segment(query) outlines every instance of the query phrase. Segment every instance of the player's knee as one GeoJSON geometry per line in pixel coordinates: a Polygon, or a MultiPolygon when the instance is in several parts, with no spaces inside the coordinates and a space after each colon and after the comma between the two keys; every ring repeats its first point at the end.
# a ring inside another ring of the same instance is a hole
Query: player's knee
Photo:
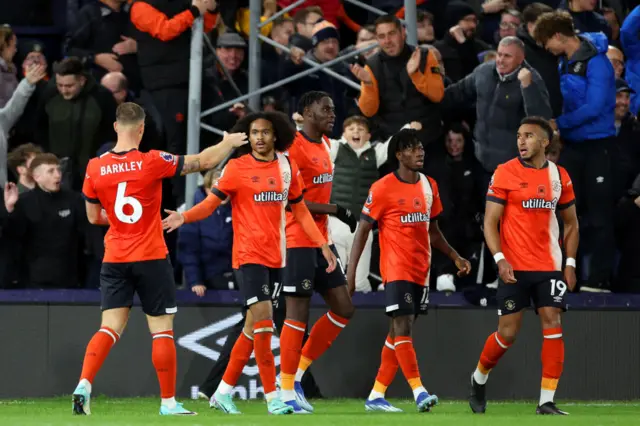
{"type": "Polygon", "coordinates": [[[163,331],[173,330],[173,326],[174,314],[169,315],[153,316],[147,316],[147,320],[150,332],[153,334],[155,333],[159,333],[163,331]]]}
{"type": "Polygon", "coordinates": [[[517,327],[513,324],[508,324],[506,325],[501,325],[498,329],[498,333],[505,342],[510,345],[514,343],[517,337],[518,332],[517,327]]]}
{"type": "Polygon", "coordinates": [[[288,296],[286,298],[286,318],[292,320],[304,323],[308,323],[310,304],[310,298],[306,297],[288,296]]]}
{"type": "Polygon", "coordinates": [[[250,306],[250,310],[253,318],[254,323],[260,321],[272,319],[272,305],[271,301],[262,301],[254,304],[250,306]]]}
{"type": "Polygon", "coordinates": [[[342,304],[337,307],[339,309],[332,309],[332,313],[333,312],[337,315],[345,319],[350,320],[353,316],[355,312],[355,308],[353,304],[351,303],[344,303],[346,304],[342,304]]]}
{"type": "Polygon", "coordinates": [[[412,332],[412,326],[413,322],[411,316],[404,315],[397,317],[393,318],[392,324],[394,336],[410,336],[412,332]]]}
{"type": "Polygon", "coordinates": [[[129,315],[129,308],[118,308],[104,311],[103,310],[101,322],[101,327],[107,327],[113,330],[119,334],[122,334],[125,328],[128,321],[129,315]]]}

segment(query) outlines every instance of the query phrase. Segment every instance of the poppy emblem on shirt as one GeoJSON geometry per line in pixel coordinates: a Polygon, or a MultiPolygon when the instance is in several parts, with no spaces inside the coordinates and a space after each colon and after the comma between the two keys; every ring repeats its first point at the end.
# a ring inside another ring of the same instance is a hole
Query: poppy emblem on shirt
{"type": "Polygon", "coordinates": [[[267,181],[268,185],[272,186],[276,186],[276,179],[272,177],[269,177],[267,181]]]}
{"type": "Polygon", "coordinates": [[[423,204],[422,200],[421,200],[418,198],[414,198],[413,202],[413,206],[416,210],[420,210],[422,208],[423,204]]]}
{"type": "Polygon", "coordinates": [[[546,189],[544,185],[539,185],[537,189],[537,196],[540,197],[544,197],[546,194],[546,189]]]}

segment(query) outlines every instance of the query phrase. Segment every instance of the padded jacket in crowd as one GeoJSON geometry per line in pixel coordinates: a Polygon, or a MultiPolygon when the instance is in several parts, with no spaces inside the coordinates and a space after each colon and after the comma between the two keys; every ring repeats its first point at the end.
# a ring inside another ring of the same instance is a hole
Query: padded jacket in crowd
{"type": "Polygon", "coordinates": [[[0,58],[0,107],[2,107],[8,102],[12,95],[18,85],[18,82],[16,74],[16,67],[12,64],[7,64],[4,59],[0,58]]]}
{"type": "MultiPolygon", "coordinates": [[[[201,221],[183,225],[179,230],[178,239],[178,259],[183,267],[187,284],[191,287],[205,284],[206,279],[232,271],[232,252],[233,232],[231,218],[231,207],[229,203],[220,206],[207,218],[201,221]]],[[[194,197],[194,205],[202,202],[207,196],[203,188],[199,188],[194,197]]]]}
{"type": "Polygon", "coordinates": [[[567,0],[563,0],[557,8],[565,10],[572,16],[575,29],[579,33],[595,33],[602,32],[608,39],[611,38],[611,28],[603,16],[595,11],[574,12],[570,10],[568,5],[569,1],[567,0]]]}
{"type": "Polygon", "coordinates": [[[518,155],[516,139],[520,121],[527,116],[541,116],[547,119],[551,118],[551,109],[547,90],[543,81],[538,72],[525,62],[521,65],[531,70],[533,82],[526,88],[522,88],[517,76],[520,68],[505,76],[500,76],[497,71],[495,61],[490,61],[479,66],[469,76],[445,89],[444,107],[451,111],[475,102],[477,119],[474,131],[474,140],[476,157],[487,172],[493,172],[498,165],[514,158],[518,155]]]}
{"type": "Polygon", "coordinates": [[[633,114],[637,114],[640,110],[640,96],[637,95],[640,90],[640,6],[637,6],[625,19],[620,31],[620,37],[623,49],[626,59],[625,79],[630,86],[636,93],[631,93],[631,105],[630,109],[633,114]]]}
{"type": "Polygon", "coordinates": [[[559,63],[559,69],[563,102],[563,114],[556,119],[563,141],[573,143],[616,136],[614,111],[616,99],[615,74],[612,66],[606,55],[608,44],[606,36],[600,33],[586,33],[579,35],[581,46],[574,54],[570,60],[563,56],[559,63]]]}

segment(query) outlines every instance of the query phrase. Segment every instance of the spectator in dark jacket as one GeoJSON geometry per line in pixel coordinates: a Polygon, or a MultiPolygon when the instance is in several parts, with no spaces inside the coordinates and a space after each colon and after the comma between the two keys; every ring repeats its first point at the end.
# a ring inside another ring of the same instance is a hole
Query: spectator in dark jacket
{"type": "Polygon", "coordinates": [[[614,290],[619,292],[632,293],[640,293],[640,270],[638,267],[638,260],[640,257],[640,175],[638,175],[624,198],[619,202],[616,212],[615,226],[617,245],[621,255],[614,290]]]}
{"type": "Polygon", "coordinates": [[[608,45],[605,34],[584,33],[579,35],[575,32],[571,16],[562,10],[542,15],[536,23],[534,38],[550,52],[561,57],[559,66],[563,101],[563,114],[556,119],[555,123],[565,144],[560,161],[571,177],[575,190],[578,211],[585,226],[580,227],[585,237],[581,246],[585,252],[591,254],[588,281],[581,290],[594,291],[608,291],[613,265],[614,242],[612,225],[613,219],[613,182],[610,163],[610,149],[616,135],[615,118],[616,91],[614,70],[606,54],[608,45]]]}
{"type": "Polygon", "coordinates": [[[78,286],[79,247],[80,237],[84,232],[88,223],[83,201],[80,194],[61,188],[60,162],[54,154],[38,154],[32,161],[30,169],[37,186],[32,190],[19,196],[16,184],[9,184],[5,189],[5,207],[10,216],[3,218],[3,237],[16,242],[23,247],[20,271],[20,281],[23,286],[31,288],[65,288],[78,286]]]}
{"type": "MultiPolygon", "coordinates": [[[[180,228],[178,239],[178,259],[184,270],[186,281],[194,293],[201,297],[205,295],[206,289],[227,289],[234,288],[232,272],[232,246],[233,236],[231,206],[225,203],[218,208],[213,214],[203,221],[186,224],[180,228]]],[[[194,205],[202,202],[211,192],[211,187],[222,171],[212,171],[205,174],[203,186],[198,189],[194,197],[194,205]]]]}
{"type": "Polygon", "coordinates": [[[474,9],[466,3],[459,1],[453,1],[447,5],[446,19],[448,24],[449,31],[445,34],[443,39],[433,44],[441,53],[448,77],[450,77],[453,82],[457,82],[473,71],[480,63],[478,55],[486,50],[490,50],[490,46],[476,37],[477,23],[478,18],[474,9]]]}
{"type": "Polygon", "coordinates": [[[616,96],[615,119],[617,135],[615,139],[615,143],[611,150],[612,154],[611,159],[612,169],[614,176],[614,200],[619,200],[631,186],[635,178],[640,172],[640,123],[638,123],[637,117],[629,111],[630,103],[630,96],[634,92],[623,79],[616,79],[616,96]]]}
{"type": "Polygon", "coordinates": [[[116,105],[112,95],[109,91],[98,84],[92,76],[87,75],[80,60],[71,56],[54,65],[55,78],[51,81],[42,96],[36,117],[36,141],[45,150],[58,156],[63,163],[63,186],[70,188],[80,190],[84,178],[86,166],[89,160],[103,143],[115,140],[114,122],[116,105]]]}
{"type": "Polygon", "coordinates": [[[476,103],[477,119],[474,134],[476,156],[485,171],[484,188],[488,187],[489,179],[498,165],[518,156],[517,146],[513,142],[516,138],[520,121],[525,117],[534,115],[547,118],[551,117],[551,110],[547,91],[544,83],[537,71],[531,68],[524,60],[524,45],[517,37],[507,37],[499,43],[497,60],[483,63],[464,79],[446,88],[445,93],[445,108],[452,109],[476,103]]]}
{"type": "Polygon", "coordinates": [[[80,58],[98,81],[108,72],[123,72],[127,77],[131,89],[137,94],[141,88],[141,83],[137,59],[137,45],[129,15],[130,5],[127,0],[100,0],[87,4],[79,10],[76,26],[71,27],[66,37],[65,50],[67,56],[75,56],[80,58]]]}
{"type": "Polygon", "coordinates": [[[637,6],[627,17],[622,25],[620,38],[623,50],[626,57],[625,74],[625,78],[634,92],[631,97],[631,112],[637,115],[640,111],[640,96],[637,94],[640,89],[640,6],[637,6]]]}
{"type": "Polygon", "coordinates": [[[385,140],[393,135],[407,122],[417,121],[421,123],[420,140],[427,146],[442,135],[442,118],[439,104],[444,94],[444,84],[438,61],[433,53],[426,49],[408,45],[399,19],[392,15],[385,15],[376,20],[375,27],[376,35],[380,43],[381,52],[369,58],[365,67],[355,64],[351,66],[351,71],[361,82],[361,92],[358,101],[359,108],[366,117],[372,117],[374,140],[385,140]]]}
{"type": "Polygon", "coordinates": [[[532,36],[535,27],[535,23],[539,16],[545,13],[554,11],[551,7],[541,3],[534,3],[529,5],[524,9],[523,14],[524,25],[519,28],[516,36],[522,40],[525,46],[525,59],[529,65],[539,73],[545,83],[547,89],[552,110],[552,117],[558,117],[562,112],[562,94],[560,88],[560,80],[558,68],[558,58],[536,43],[532,36]]]}
{"type": "MultiPolygon", "coordinates": [[[[323,91],[329,93],[334,103],[336,119],[334,127],[334,134],[327,136],[338,137],[344,120],[352,109],[356,109],[355,103],[352,99],[346,100],[347,88],[346,84],[323,72],[318,71],[288,84],[287,89],[291,95],[290,106],[297,106],[298,100],[304,93],[311,91],[323,91]]],[[[337,58],[339,51],[339,35],[336,27],[327,21],[322,20],[315,25],[312,38],[313,49],[305,53],[300,49],[296,47],[292,49],[290,58],[284,62],[281,72],[281,78],[285,78],[303,71],[310,66],[302,61],[302,57],[317,63],[325,63],[337,58]]],[[[350,74],[346,65],[341,62],[331,67],[331,69],[346,78],[353,78],[350,74]]]]}
{"type": "Polygon", "coordinates": [[[559,4],[559,9],[567,10],[570,14],[573,20],[576,33],[596,33],[600,32],[604,33],[608,40],[611,38],[611,29],[603,16],[595,11],[597,5],[597,1],[591,0],[564,0],[559,4]]]}
{"type": "Polygon", "coordinates": [[[313,46],[311,40],[313,33],[313,28],[316,23],[323,19],[323,13],[321,8],[317,6],[310,6],[299,10],[294,14],[293,19],[295,28],[295,32],[290,39],[290,44],[304,50],[305,52],[311,50],[313,46]]]}

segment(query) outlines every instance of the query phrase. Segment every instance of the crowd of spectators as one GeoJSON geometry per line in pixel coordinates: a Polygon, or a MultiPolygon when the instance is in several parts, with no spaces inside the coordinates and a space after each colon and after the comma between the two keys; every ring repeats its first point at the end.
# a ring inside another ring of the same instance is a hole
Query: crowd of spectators
{"type": "MultiPolygon", "coordinates": [[[[261,42],[260,85],[272,84],[322,63],[333,64],[261,96],[262,109],[283,111],[298,121],[297,100],[310,89],[330,93],[337,111],[330,155],[335,164],[332,201],[359,212],[372,182],[386,173],[387,139],[406,125],[418,130],[427,154],[424,171],[438,182],[445,209],[439,224],[448,240],[473,263],[474,273],[465,279],[457,278],[448,260],[434,254],[431,288],[445,292],[497,286],[497,278],[481,229],[486,188],[497,165],[517,156],[516,133],[521,119],[532,114],[550,119],[557,131],[547,157],[566,167],[575,185],[581,236],[578,271],[581,291],[640,292],[640,271],[634,267],[640,255],[640,95],[640,2],[623,0],[443,0],[417,1],[418,47],[407,44],[403,0],[372,0],[367,3],[388,15],[379,16],[339,0],[309,0],[259,29],[270,42],[261,42]]],[[[116,140],[112,124],[117,104],[135,100],[148,112],[141,150],[161,149],[182,155],[186,150],[191,28],[195,19],[203,17],[207,41],[203,53],[202,110],[211,109],[248,92],[249,0],[68,0],[64,42],[57,52],[48,41],[22,35],[9,25],[0,26],[0,183],[4,188],[4,203],[0,203],[0,288],[96,288],[105,230],[88,224],[79,192],[89,158],[109,150],[116,140]]],[[[207,290],[235,288],[231,267],[231,206],[223,206],[205,221],[183,227],[177,237],[166,236],[177,277],[201,297],[207,290]]],[[[366,292],[378,290],[377,243],[371,236],[358,273],[357,291],[366,292]]],[[[202,119],[205,124],[225,132],[251,110],[241,102],[202,119]]],[[[185,204],[184,179],[177,178],[164,184],[163,207],[175,208],[185,204]]],[[[347,268],[353,233],[331,220],[332,237],[347,268]]],[[[262,22],[294,1],[290,0],[263,0],[262,22]]],[[[213,170],[203,177],[194,201],[202,202],[216,177],[213,170]]],[[[218,143],[220,135],[202,129],[199,149],[218,143]]]]}

